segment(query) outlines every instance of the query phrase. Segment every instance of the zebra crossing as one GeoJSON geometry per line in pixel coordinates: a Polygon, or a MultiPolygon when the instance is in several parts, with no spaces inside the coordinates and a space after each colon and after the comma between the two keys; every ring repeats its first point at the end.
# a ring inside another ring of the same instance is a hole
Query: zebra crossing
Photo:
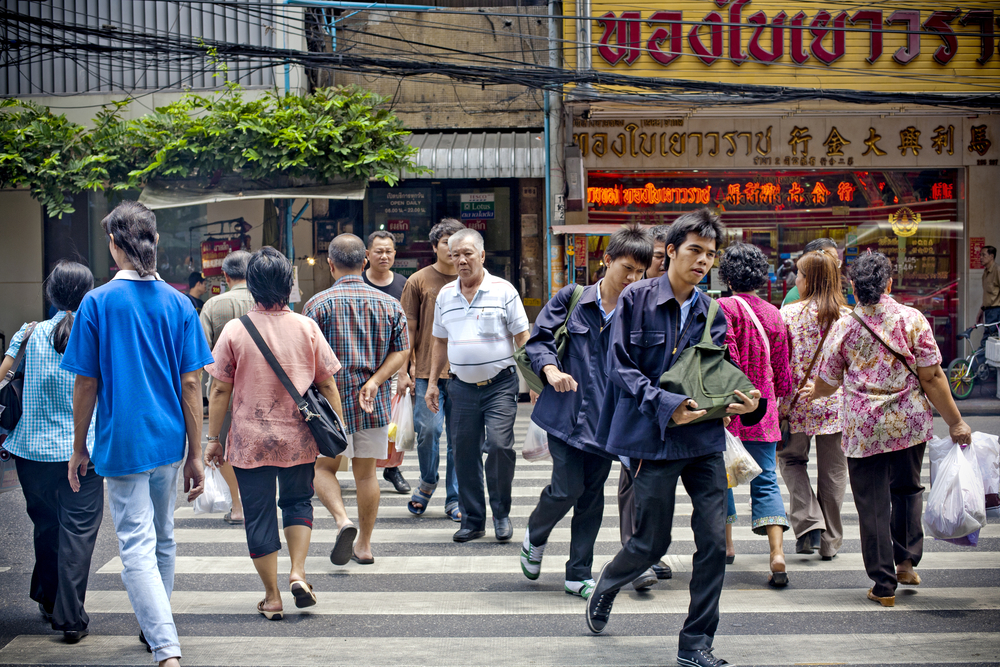
{"type": "MultiPolygon", "coordinates": [[[[563,594],[563,567],[568,553],[569,517],[552,534],[538,581],[524,579],[518,561],[519,545],[528,517],[549,477],[550,463],[518,460],[513,501],[514,540],[498,544],[489,525],[486,538],[467,544],[452,543],[451,535],[459,527],[443,514],[444,492],[440,487],[423,517],[413,517],[405,508],[409,495],[398,495],[383,481],[379,518],[373,537],[374,565],[333,566],[327,557],[336,535],[336,523],[317,499],[307,572],[320,602],[312,608],[296,610],[289,592],[284,594],[286,620],[270,623],[253,610],[263,590],[247,552],[242,528],[225,525],[217,515],[193,515],[190,505],[179,499],[175,517],[178,548],[172,605],[184,655],[182,665],[255,665],[347,667],[486,667],[516,665],[567,667],[633,667],[674,664],[678,630],[687,610],[693,537],[688,525],[692,505],[680,487],[671,548],[665,559],[675,574],[645,593],[622,590],[604,635],[592,636],[585,627],[583,600],[563,594]]],[[[734,530],[737,558],[728,568],[715,653],[736,665],[1000,664],[1000,524],[985,527],[976,550],[926,540],[920,587],[899,589],[896,607],[889,610],[864,599],[869,583],[859,554],[857,511],[849,489],[844,506],[845,542],[836,560],[822,563],[817,555],[795,555],[792,532],[786,533],[785,548],[791,585],[778,591],[767,587],[768,540],[749,531],[748,488],[735,488],[739,520],[734,530]]],[[[148,665],[152,660],[137,640],[138,631],[120,576],[121,560],[116,555],[95,562],[87,600],[93,634],[73,647],[40,626],[37,634],[19,634],[0,649],[0,665],[148,665]]],[[[617,463],[606,486],[605,518],[595,549],[595,572],[618,551],[617,463]]],[[[339,474],[350,514],[357,510],[351,475],[339,474]]],[[[401,469],[412,485],[419,481],[416,456],[408,453],[401,469]]],[[[515,430],[518,449],[525,435],[530,407],[521,405],[515,430]]],[[[289,563],[285,550],[279,556],[279,582],[287,575],[289,563]]]]}

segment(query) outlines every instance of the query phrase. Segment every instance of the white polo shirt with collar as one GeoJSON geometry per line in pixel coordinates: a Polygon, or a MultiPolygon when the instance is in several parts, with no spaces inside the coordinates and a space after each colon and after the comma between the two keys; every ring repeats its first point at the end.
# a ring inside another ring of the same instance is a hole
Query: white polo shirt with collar
{"type": "Polygon", "coordinates": [[[462,294],[457,280],[442,287],[437,298],[432,332],[434,337],[448,339],[448,360],[453,374],[463,382],[476,383],[488,380],[515,363],[513,359],[514,347],[513,336],[528,330],[529,323],[519,294],[508,281],[493,276],[484,270],[484,277],[478,291],[470,303],[462,294]]]}

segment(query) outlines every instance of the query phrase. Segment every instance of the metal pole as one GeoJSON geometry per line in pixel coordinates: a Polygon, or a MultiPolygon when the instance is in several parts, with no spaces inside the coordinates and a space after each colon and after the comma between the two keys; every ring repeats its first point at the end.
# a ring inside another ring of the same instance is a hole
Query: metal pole
{"type": "MultiPolygon", "coordinates": [[[[559,88],[552,91],[545,91],[546,155],[547,160],[546,169],[546,255],[545,262],[548,285],[548,295],[550,299],[554,291],[552,264],[552,235],[551,228],[555,221],[553,217],[554,208],[554,197],[564,192],[564,176],[563,172],[565,147],[562,136],[563,113],[562,92],[559,88]]],[[[548,7],[549,20],[548,29],[549,67],[560,68],[561,61],[560,54],[559,27],[556,9],[557,0],[549,0],[548,7]]]]}

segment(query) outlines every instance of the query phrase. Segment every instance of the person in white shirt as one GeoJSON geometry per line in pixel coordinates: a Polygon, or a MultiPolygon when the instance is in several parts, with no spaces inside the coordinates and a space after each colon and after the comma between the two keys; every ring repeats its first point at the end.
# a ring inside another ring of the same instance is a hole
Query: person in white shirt
{"type": "MultiPolygon", "coordinates": [[[[485,536],[486,509],[484,496],[482,450],[486,450],[485,472],[497,540],[509,540],[514,532],[509,516],[515,463],[513,428],[517,410],[518,379],[512,353],[529,338],[529,325],[519,294],[509,282],[489,274],[484,267],[485,255],[483,238],[476,230],[463,229],[449,237],[449,249],[458,273],[458,280],[442,287],[437,297],[433,329],[434,340],[430,377],[438,377],[447,361],[452,373],[449,383],[450,408],[446,415],[447,429],[453,433],[462,525],[452,538],[457,542],[465,542],[485,536]]],[[[435,413],[439,410],[439,388],[430,384],[424,397],[428,408],[435,413]]]]}

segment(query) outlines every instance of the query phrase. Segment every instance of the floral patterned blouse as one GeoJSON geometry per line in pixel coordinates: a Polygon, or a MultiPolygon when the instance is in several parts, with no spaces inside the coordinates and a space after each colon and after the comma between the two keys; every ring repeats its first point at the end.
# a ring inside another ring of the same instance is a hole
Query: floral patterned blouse
{"type": "MultiPolygon", "coordinates": [[[[844,398],[842,446],[847,457],[860,458],[901,450],[929,440],[933,433],[933,418],[930,405],[920,386],[919,380],[860,324],[852,317],[844,317],[836,323],[827,340],[819,365],[818,375],[831,386],[843,385],[844,398]]],[[[883,295],[875,306],[857,306],[858,315],[891,346],[905,357],[913,369],[941,364],[942,357],[929,324],[923,314],[912,308],[899,304],[888,295],[883,295]]]]}
{"type": "Polygon", "coordinates": [[[728,326],[726,340],[733,363],[742,370],[768,403],[765,416],[758,424],[748,427],[742,425],[738,416],[734,417],[727,430],[744,441],[775,443],[780,440],[777,397],[790,395],[794,389],[789,362],[788,338],[784,322],[777,308],[755,295],[740,294],[750,306],[767,333],[770,347],[770,365],[766,364],[767,351],[756,326],[744,308],[732,296],[717,300],[726,317],[728,326]]]}
{"type": "MultiPolygon", "coordinates": [[[[780,312],[788,330],[792,350],[791,361],[793,383],[796,388],[802,384],[823,335],[818,319],[818,305],[812,300],[792,303],[781,308],[780,312]]],[[[791,407],[794,394],[781,400],[779,415],[781,419],[788,419],[791,432],[812,435],[838,433],[842,431],[841,412],[843,393],[839,387],[834,395],[811,402],[799,400],[791,407]]],[[[821,360],[817,358],[811,372],[811,378],[815,378],[821,360]]],[[[843,307],[841,317],[849,316],[850,309],[843,307]]],[[[830,340],[831,332],[824,344],[830,340]]]]}

